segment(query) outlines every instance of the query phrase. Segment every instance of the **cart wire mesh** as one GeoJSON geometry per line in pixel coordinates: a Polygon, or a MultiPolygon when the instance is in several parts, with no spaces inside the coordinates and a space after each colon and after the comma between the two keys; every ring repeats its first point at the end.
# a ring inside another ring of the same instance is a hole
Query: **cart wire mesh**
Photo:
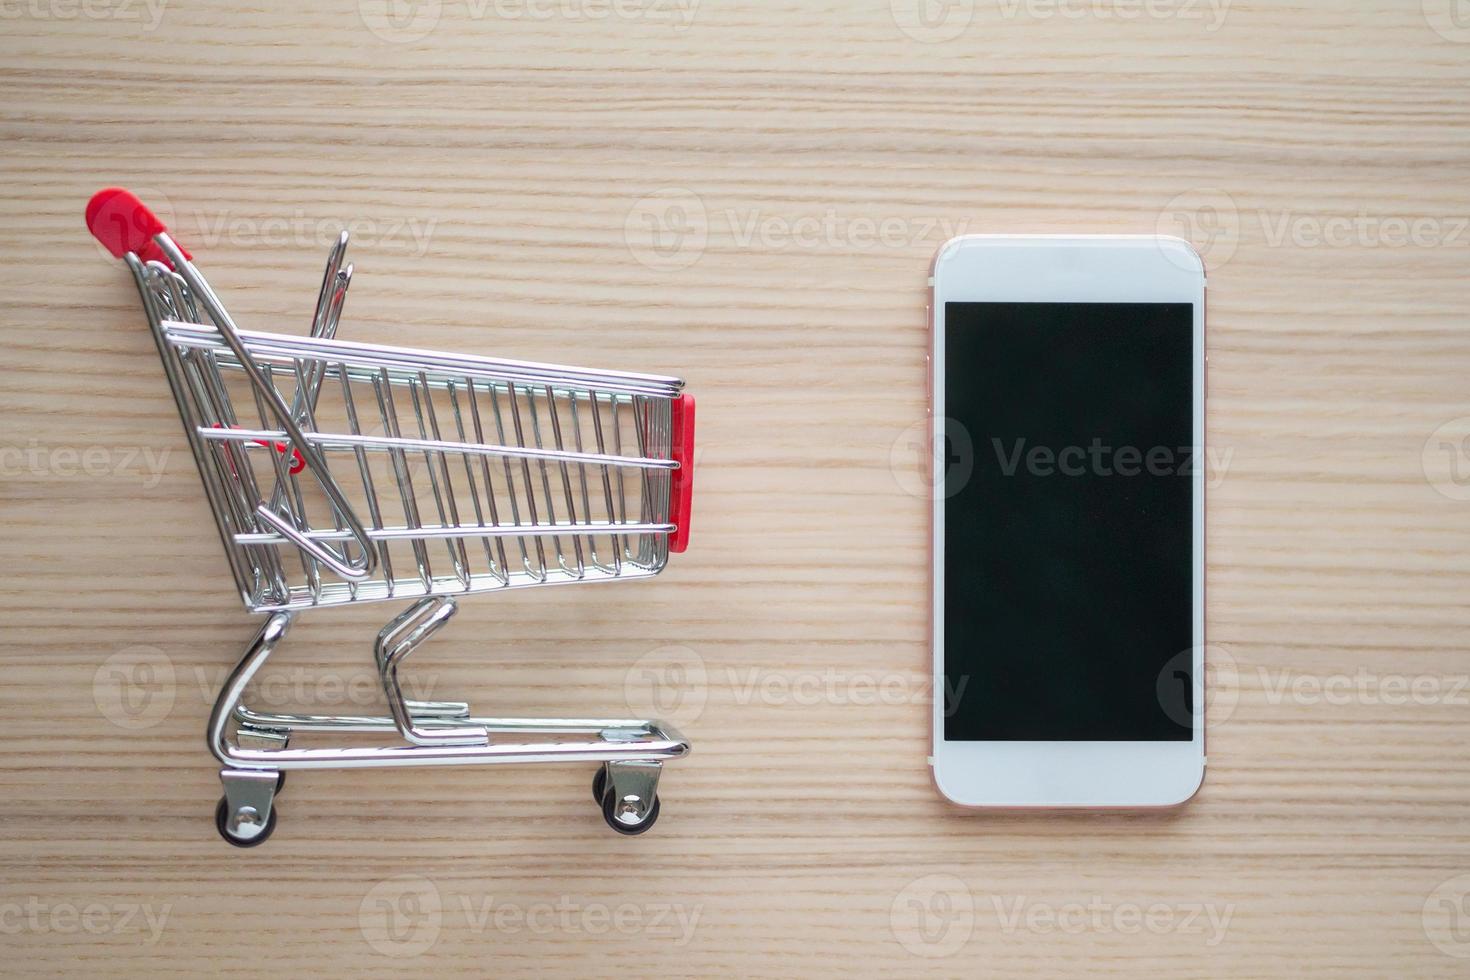
{"type": "Polygon", "coordinates": [[[663,568],[679,526],[671,522],[679,441],[688,399],[675,379],[240,330],[234,332],[274,399],[261,390],[182,276],[155,260],[134,268],[159,324],[156,335],[244,603],[253,611],[287,610],[351,602],[471,593],[522,586],[601,581],[654,575],[663,568]],[[303,455],[278,415],[283,404],[315,453],[303,455]],[[328,547],[348,563],[372,570],[366,575],[337,574],[328,547]],[[343,509],[361,522],[370,556],[343,509]],[[325,473],[306,473],[311,456],[321,459],[325,473]],[[332,482],[347,508],[322,492],[332,482]]]}

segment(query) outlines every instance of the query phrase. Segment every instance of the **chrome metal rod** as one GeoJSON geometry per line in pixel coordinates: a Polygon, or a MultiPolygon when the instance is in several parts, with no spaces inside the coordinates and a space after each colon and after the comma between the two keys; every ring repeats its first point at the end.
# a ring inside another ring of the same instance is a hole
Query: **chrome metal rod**
{"type": "MultiPolygon", "coordinates": [[[[467,715],[451,718],[417,717],[417,723],[424,726],[444,724],[464,725],[469,724],[493,734],[594,735],[612,731],[632,733],[637,738],[657,737],[667,740],[682,740],[682,736],[669,726],[642,719],[574,718],[515,718],[467,715]]],[[[242,725],[267,729],[288,729],[293,732],[392,733],[398,731],[395,719],[385,715],[318,715],[264,712],[240,703],[234,711],[235,720],[242,725]]]]}
{"type": "MultiPolygon", "coordinates": [[[[308,338],[235,328],[237,338],[246,342],[253,357],[276,357],[286,360],[326,356],[358,366],[439,373],[463,377],[510,379],[519,384],[556,384],[651,396],[674,397],[684,388],[684,382],[678,378],[493,358],[324,338],[308,338]]],[[[163,326],[171,341],[182,346],[207,347],[232,346],[230,338],[209,325],[166,320],[163,326]]]]}
{"type": "Polygon", "coordinates": [[[237,357],[241,368],[291,439],[331,503],[358,541],[362,551],[361,559],[355,561],[344,554],[334,556],[346,570],[345,578],[368,578],[376,567],[376,556],[366,536],[365,530],[342,490],[331,475],[321,454],[308,440],[274,386],[265,376],[246,347],[237,327],[204,278],[166,233],[159,233],[154,239],[214,321],[219,334],[237,357]]]}
{"type": "Polygon", "coordinates": [[[687,741],[657,737],[646,740],[613,741],[500,743],[484,746],[400,746],[264,750],[240,748],[227,741],[215,754],[225,765],[236,768],[281,770],[391,767],[406,766],[572,763],[631,761],[668,761],[686,757],[691,749],[687,741]]]}
{"type": "Polygon", "coordinates": [[[420,725],[403,694],[398,678],[398,670],[401,662],[448,623],[457,610],[454,600],[445,596],[419,600],[385,626],[378,636],[374,650],[380,669],[380,677],[393,719],[400,734],[407,741],[416,745],[488,745],[488,733],[482,728],[465,724],[444,724],[442,719],[435,719],[436,724],[420,725]]]}
{"type": "MultiPolygon", "coordinates": [[[[478,764],[526,764],[564,762],[665,761],[684,757],[691,751],[690,743],[672,728],[652,720],[600,719],[466,719],[458,723],[522,734],[597,733],[604,737],[580,742],[532,742],[479,745],[416,745],[265,749],[244,748],[227,737],[231,721],[241,715],[263,719],[292,717],[253,714],[241,704],[245,689],[290,630],[292,613],[276,613],[269,617],[225,681],[211,713],[206,737],[210,750],[221,763],[230,768],[280,770],[478,764]]],[[[307,716],[319,723],[265,724],[260,727],[294,730],[369,731],[397,730],[396,719],[307,716]]]]}
{"type": "MultiPolygon", "coordinates": [[[[303,434],[303,441],[323,449],[346,450],[357,448],[386,451],[441,452],[547,460],[659,470],[676,470],[680,464],[676,460],[645,457],[617,456],[492,444],[483,444],[419,438],[357,435],[312,432],[303,434]]],[[[293,436],[288,431],[265,429],[233,428],[226,429],[202,426],[198,429],[200,438],[211,441],[255,443],[280,441],[293,436]]]]}
{"type": "MultiPolygon", "coordinates": [[[[528,537],[566,535],[625,534],[668,534],[677,528],[672,524],[620,524],[605,522],[570,524],[562,522],[555,524],[517,525],[467,525],[456,527],[429,526],[368,529],[367,534],[371,541],[477,538],[528,537]]],[[[349,531],[316,531],[304,533],[294,531],[288,536],[292,543],[305,548],[305,543],[335,540],[350,540],[349,531]]],[[[264,532],[243,532],[234,535],[233,540],[238,544],[277,545],[286,543],[288,537],[264,532]]]]}

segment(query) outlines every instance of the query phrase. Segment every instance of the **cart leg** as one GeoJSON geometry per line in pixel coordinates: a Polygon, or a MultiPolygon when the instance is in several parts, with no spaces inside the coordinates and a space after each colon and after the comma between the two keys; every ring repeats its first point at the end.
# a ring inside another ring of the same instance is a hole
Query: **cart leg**
{"type": "Polygon", "coordinates": [[[427,727],[418,724],[421,719],[447,721],[468,719],[468,705],[460,702],[436,702],[412,701],[404,697],[398,678],[399,664],[423,643],[441,629],[458,610],[454,600],[448,597],[429,597],[417,601],[383,628],[375,642],[374,652],[386,698],[399,731],[405,740],[415,745],[459,745],[482,746],[488,744],[488,732],[482,727],[471,725],[427,727]]]}
{"type": "MultiPolygon", "coordinates": [[[[232,720],[239,722],[242,709],[241,702],[245,688],[290,629],[292,618],[289,613],[276,613],[268,619],[244,653],[241,659],[223,684],[212,711],[207,728],[206,739],[212,753],[228,768],[241,765],[225,735],[232,720]]],[[[250,768],[263,768],[256,764],[250,768]]]]}
{"type": "Polygon", "coordinates": [[[658,762],[629,761],[604,763],[594,782],[594,792],[599,795],[604,818],[611,828],[624,835],[638,835],[650,829],[658,817],[660,807],[657,790],[662,764],[658,762]]]}
{"type": "MultiPolygon", "coordinates": [[[[224,793],[216,809],[216,828],[223,838],[235,846],[250,847],[263,843],[274,829],[278,817],[273,805],[274,798],[284,779],[284,773],[274,768],[237,768],[224,732],[239,708],[241,696],[246,686],[290,628],[291,616],[279,612],[270,618],[259,632],[222,688],[212,712],[207,735],[211,749],[226,767],[219,772],[224,793]]],[[[241,726],[236,735],[236,746],[278,751],[287,747],[289,732],[241,726]]]]}

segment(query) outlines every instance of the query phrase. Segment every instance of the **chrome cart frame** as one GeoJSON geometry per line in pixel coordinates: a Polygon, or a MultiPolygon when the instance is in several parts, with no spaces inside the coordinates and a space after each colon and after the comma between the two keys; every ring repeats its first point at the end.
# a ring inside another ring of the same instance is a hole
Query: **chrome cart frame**
{"type": "Polygon", "coordinates": [[[688,740],[656,720],[483,718],[472,716],[467,703],[406,699],[397,675],[405,659],[453,618],[461,595],[511,588],[652,577],[687,544],[692,478],[694,402],[675,378],[601,371],[342,341],[335,337],[351,275],[344,232],[329,256],[308,338],[240,330],[188,255],[145,207],[126,191],[110,188],[93,197],[86,214],[92,232],[132,272],[243,603],[268,618],[223,685],[208,723],[208,746],[223,765],[216,828],[239,847],[263,843],[277,824],[275,796],[293,769],[567,762],[599,762],[593,793],[609,826],[623,834],[643,833],[659,816],[658,781],[663,763],[689,754],[688,740]],[[304,609],[397,599],[412,602],[379,633],[373,652],[389,713],[379,716],[287,714],[254,710],[245,703],[246,690],[304,609]],[[393,745],[291,746],[294,735],[397,735],[393,745]]]}

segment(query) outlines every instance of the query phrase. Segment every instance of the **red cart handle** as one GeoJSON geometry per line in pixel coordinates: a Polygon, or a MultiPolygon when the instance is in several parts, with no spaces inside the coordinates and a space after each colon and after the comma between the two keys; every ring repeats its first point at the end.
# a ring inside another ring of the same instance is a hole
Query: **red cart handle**
{"type": "MultiPolygon", "coordinates": [[[[136,253],[144,262],[156,261],[173,266],[154,240],[157,235],[168,232],[165,224],[131,192],[122,188],[113,187],[98,191],[89,201],[85,211],[86,224],[93,235],[114,257],[120,258],[129,252],[136,253]]],[[[192,259],[190,253],[179,244],[180,250],[186,259],[192,259]]]]}
{"type": "Polygon", "coordinates": [[[683,394],[673,402],[671,415],[672,457],[680,465],[671,472],[670,522],[676,525],[669,538],[669,551],[680,554],[687,549],[692,505],[694,457],[695,401],[691,394],[683,394]]]}

